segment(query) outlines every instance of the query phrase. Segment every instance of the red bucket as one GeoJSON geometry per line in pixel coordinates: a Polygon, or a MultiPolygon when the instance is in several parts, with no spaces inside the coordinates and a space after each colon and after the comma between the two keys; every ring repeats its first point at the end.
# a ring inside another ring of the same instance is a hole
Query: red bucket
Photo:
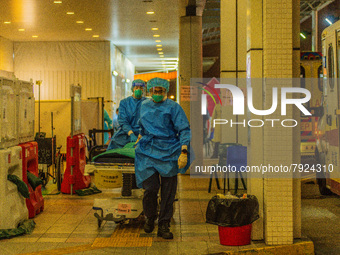
{"type": "Polygon", "coordinates": [[[218,226],[219,232],[219,234],[220,244],[230,246],[238,246],[249,245],[251,241],[251,234],[252,224],[251,224],[239,227],[226,227],[218,226]]]}

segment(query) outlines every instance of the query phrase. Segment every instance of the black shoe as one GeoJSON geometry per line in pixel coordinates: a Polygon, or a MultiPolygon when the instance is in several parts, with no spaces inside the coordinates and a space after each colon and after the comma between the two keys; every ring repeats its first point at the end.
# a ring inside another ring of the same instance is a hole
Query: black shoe
{"type": "Polygon", "coordinates": [[[167,222],[161,222],[163,223],[159,223],[157,235],[159,237],[161,237],[165,239],[173,239],[173,234],[174,233],[170,232],[169,226],[170,228],[170,224],[167,222]]]}
{"type": "Polygon", "coordinates": [[[155,224],[154,225],[155,220],[152,218],[146,218],[146,220],[144,226],[144,230],[146,233],[150,233],[154,230],[155,224]]]}

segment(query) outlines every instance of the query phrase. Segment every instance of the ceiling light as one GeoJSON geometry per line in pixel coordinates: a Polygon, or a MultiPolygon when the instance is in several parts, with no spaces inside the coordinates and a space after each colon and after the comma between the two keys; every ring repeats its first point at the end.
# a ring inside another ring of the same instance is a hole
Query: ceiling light
{"type": "Polygon", "coordinates": [[[170,99],[174,99],[175,98],[173,94],[172,96],[171,94],[170,99]]]}
{"type": "Polygon", "coordinates": [[[73,12],[68,12],[65,14],[72,15],[75,13],[73,12]]]}
{"type": "Polygon", "coordinates": [[[11,21],[5,21],[4,24],[11,24],[11,21]]]}
{"type": "Polygon", "coordinates": [[[157,44],[156,47],[162,47],[162,45],[161,44],[157,44]]]}
{"type": "Polygon", "coordinates": [[[153,11],[149,11],[145,13],[149,15],[151,15],[155,13],[153,11]]]}
{"type": "Polygon", "coordinates": [[[100,36],[98,35],[94,35],[91,37],[97,38],[100,36]]]}
{"type": "Polygon", "coordinates": [[[18,29],[18,31],[23,32],[21,31],[25,31],[25,29],[21,28],[22,29],[18,29]]]}
{"type": "Polygon", "coordinates": [[[32,38],[38,38],[38,35],[32,35],[32,38]]]}
{"type": "Polygon", "coordinates": [[[77,24],[83,24],[85,22],[83,21],[76,21],[77,24]]]}
{"type": "Polygon", "coordinates": [[[152,36],[154,37],[160,37],[160,35],[156,34],[154,35],[152,36]]]}
{"type": "Polygon", "coordinates": [[[300,33],[300,36],[304,39],[306,39],[306,36],[302,33],[300,33]]]}
{"type": "Polygon", "coordinates": [[[160,40],[155,40],[156,43],[157,41],[157,43],[162,41],[160,40]]]}
{"type": "Polygon", "coordinates": [[[131,81],[128,79],[126,79],[126,82],[129,83],[131,81]]]}
{"type": "Polygon", "coordinates": [[[61,1],[54,1],[55,4],[61,4],[63,2],[61,1]]]}
{"type": "Polygon", "coordinates": [[[158,52],[158,54],[165,54],[162,52],[158,52]]]}
{"type": "Polygon", "coordinates": [[[155,27],[156,28],[152,28],[153,31],[155,31],[159,29],[155,27]]]}
{"type": "Polygon", "coordinates": [[[112,72],[114,76],[118,76],[118,72],[116,71],[114,71],[112,72]]]}
{"type": "Polygon", "coordinates": [[[85,28],[85,31],[92,31],[92,28],[85,28]]]}
{"type": "Polygon", "coordinates": [[[160,57],[164,57],[164,55],[160,55],[160,57]]]}
{"type": "Polygon", "coordinates": [[[333,24],[328,18],[324,19],[331,25],[333,24]]]}
{"type": "Polygon", "coordinates": [[[162,51],[162,48],[157,48],[157,51],[162,51]]]}

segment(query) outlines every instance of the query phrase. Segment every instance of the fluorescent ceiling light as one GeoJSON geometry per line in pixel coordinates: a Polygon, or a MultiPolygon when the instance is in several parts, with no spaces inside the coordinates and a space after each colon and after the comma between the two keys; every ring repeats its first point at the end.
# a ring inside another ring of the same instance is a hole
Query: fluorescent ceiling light
{"type": "Polygon", "coordinates": [[[162,47],[162,45],[161,44],[157,44],[156,47],[162,47]]]}
{"type": "Polygon", "coordinates": [[[4,24],[11,24],[11,21],[5,21],[4,24]]]}
{"type": "Polygon", "coordinates": [[[302,33],[300,33],[300,36],[304,39],[306,39],[306,36],[302,33]]]}
{"type": "Polygon", "coordinates": [[[83,24],[85,22],[83,21],[76,21],[77,24],[83,24]]]}
{"type": "Polygon", "coordinates": [[[149,11],[145,13],[149,15],[151,15],[155,13],[153,11],[149,11]]]}
{"type": "Polygon", "coordinates": [[[73,12],[68,12],[65,14],[72,15],[75,13],[73,12]]]}
{"type": "Polygon", "coordinates": [[[91,37],[97,38],[100,36],[98,35],[94,35],[91,37]]]}
{"type": "Polygon", "coordinates": [[[63,2],[61,1],[54,1],[55,4],[61,4],[63,2]]]}
{"type": "Polygon", "coordinates": [[[118,76],[118,72],[114,70],[113,73],[114,76],[118,76]]]}
{"type": "Polygon", "coordinates": [[[23,32],[21,31],[25,31],[25,29],[21,28],[22,29],[18,29],[18,31],[23,32]]]}
{"type": "Polygon", "coordinates": [[[324,19],[331,25],[333,24],[328,18],[324,19]]]}
{"type": "Polygon", "coordinates": [[[152,36],[154,37],[160,37],[160,35],[156,34],[154,35],[152,36]]]}
{"type": "Polygon", "coordinates": [[[155,31],[159,29],[155,27],[156,28],[152,28],[153,31],[155,31]]]}
{"type": "Polygon", "coordinates": [[[32,35],[32,38],[38,38],[38,35],[32,35]]]}
{"type": "Polygon", "coordinates": [[[92,28],[85,28],[85,31],[92,31],[92,28]]]}
{"type": "Polygon", "coordinates": [[[157,51],[162,51],[162,48],[157,48],[157,51]]]}
{"type": "Polygon", "coordinates": [[[157,43],[161,42],[161,40],[155,40],[156,44],[157,43]]]}

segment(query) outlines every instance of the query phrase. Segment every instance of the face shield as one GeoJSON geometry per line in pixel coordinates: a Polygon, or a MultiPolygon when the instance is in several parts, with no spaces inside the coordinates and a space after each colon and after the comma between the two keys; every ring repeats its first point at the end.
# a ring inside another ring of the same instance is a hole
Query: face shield
{"type": "Polygon", "coordinates": [[[144,87],[142,86],[134,86],[133,89],[133,94],[134,98],[139,99],[143,96],[144,91],[144,87]]]}
{"type": "Polygon", "coordinates": [[[154,87],[150,89],[150,93],[152,98],[154,102],[158,103],[164,101],[166,99],[167,93],[165,88],[161,87],[154,87]]]}

